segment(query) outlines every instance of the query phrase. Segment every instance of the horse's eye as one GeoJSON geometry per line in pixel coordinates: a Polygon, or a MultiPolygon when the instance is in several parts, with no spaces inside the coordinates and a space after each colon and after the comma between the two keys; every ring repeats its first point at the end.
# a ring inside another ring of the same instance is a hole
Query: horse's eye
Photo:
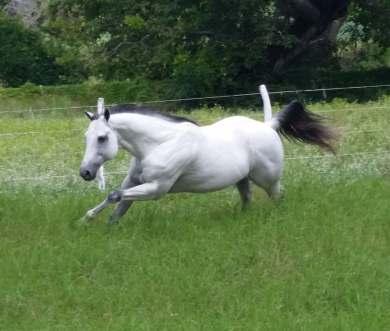
{"type": "Polygon", "coordinates": [[[107,136],[99,136],[98,139],[98,143],[103,143],[107,140],[107,136]]]}

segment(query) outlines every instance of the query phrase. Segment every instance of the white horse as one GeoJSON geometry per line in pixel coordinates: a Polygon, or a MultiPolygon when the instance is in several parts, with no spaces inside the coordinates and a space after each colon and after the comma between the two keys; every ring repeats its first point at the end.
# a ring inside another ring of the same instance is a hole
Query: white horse
{"type": "Polygon", "coordinates": [[[271,198],[277,198],[280,194],[280,182],[283,166],[283,148],[279,133],[294,140],[314,144],[333,152],[331,142],[334,136],[331,129],[323,124],[320,117],[305,110],[301,103],[294,100],[271,120],[270,109],[265,102],[265,123],[241,116],[228,117],[211,125],[201,126],[186,118],[165,114],[144,107],[128,106],[116,106],[99,114],[85,113],[91,121],[86,134],[86,150],[80,169],[80,176],[88,181],[94,179],[103,163],[115,157],[120,146],[133,156],[128,173],[119,190],[110,193],[106,199],[86,214],[87,219],[93,218],[110,204],[119,203],[110,218],[108,223],[115,223],[123,216],[134,201],[157,199],[167,193],[186,192],[206,192],[219,190],[234,185],[238,188],[244,207],[249,202],[251,194],[250,189],[250,181],[263,188],[271,198]]]}

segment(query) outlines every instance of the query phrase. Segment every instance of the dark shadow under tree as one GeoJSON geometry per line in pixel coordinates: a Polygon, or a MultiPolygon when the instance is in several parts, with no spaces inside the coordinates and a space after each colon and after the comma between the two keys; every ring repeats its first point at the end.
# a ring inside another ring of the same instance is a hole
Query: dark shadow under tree
{"type": "Polygon", "coordinates": [[[305,53],[315,52],[324,54],[335,44],[337,35],[347,16],[347,12],[349,0],[332,0],[328,1],[316,0],[296,0],[278,1],[278,2],[278,7],[285,19],[290,31],[289,32],[296,37],[296,42],[289,48],[278,49],[275,53],[277,55],[273,69],[274,75],[280,75],[299,57],[305,53]]]}

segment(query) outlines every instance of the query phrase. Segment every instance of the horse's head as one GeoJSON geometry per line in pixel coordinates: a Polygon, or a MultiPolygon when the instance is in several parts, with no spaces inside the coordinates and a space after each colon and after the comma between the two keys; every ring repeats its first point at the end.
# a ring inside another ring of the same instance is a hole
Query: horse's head
{"type": "Polygon", "coordinates": [[[80,176],[85,180],[89,181],[95,179],[98,170],[103,164],[105,162],[114,158],[118,151],[118,139],[115,133],[109,125],[108,123],[110,115],[109,111],[105,110],[104,114],[100,115],[89,113],[85,113],[86,115],[91,121],[85,135],[86,139],[86,148],[84,157],[80,169],[80,176]]]}

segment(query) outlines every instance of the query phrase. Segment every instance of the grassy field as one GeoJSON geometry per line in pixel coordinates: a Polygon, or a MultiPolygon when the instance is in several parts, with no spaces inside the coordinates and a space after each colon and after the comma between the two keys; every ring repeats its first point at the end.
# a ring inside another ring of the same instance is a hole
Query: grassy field
{"type": "MultiPolygon", "coordinates": [[[[95,183],[86,184],[76,177],[83,152],[83,131],[88,123],[79,110],[1,114],[0,127],[0,321],[2,330],[387,330],[390,323],[390,156],[390,143],[388,124],[390,120],[390,98],[385,98],[368,104],[348,104],[340,100],[327,104],[312,104],[309,108],[327,115],[330,121],[343,132],[336,157],[322,154],[312,147],[286,143],[286,168],[283,182],[284,196],[280,202],[271,202],[261,190],[255,190],[252,204],[247,211],[241,213],[238,194],[232,189],[203,195],[185,194],[167,196],[158,201],[136,203],[119,226],[108,227],[105,223],[109,210],[88,226],[79,226],[77,220],[106,194],[98,191],[95,183]]],[[[229,114],[216,107],[192,112],[188,116],[205,124],[229,114]]],[[[126,170],[129,158],[123,152],[117,160],[106,166],[109,172],[126,170]]],[[[122,176],[108,176],[109,190],[119,184],[122,176]]],[[[237,109],[233,112],[261,119],[261,114],[237,109]]]]}

